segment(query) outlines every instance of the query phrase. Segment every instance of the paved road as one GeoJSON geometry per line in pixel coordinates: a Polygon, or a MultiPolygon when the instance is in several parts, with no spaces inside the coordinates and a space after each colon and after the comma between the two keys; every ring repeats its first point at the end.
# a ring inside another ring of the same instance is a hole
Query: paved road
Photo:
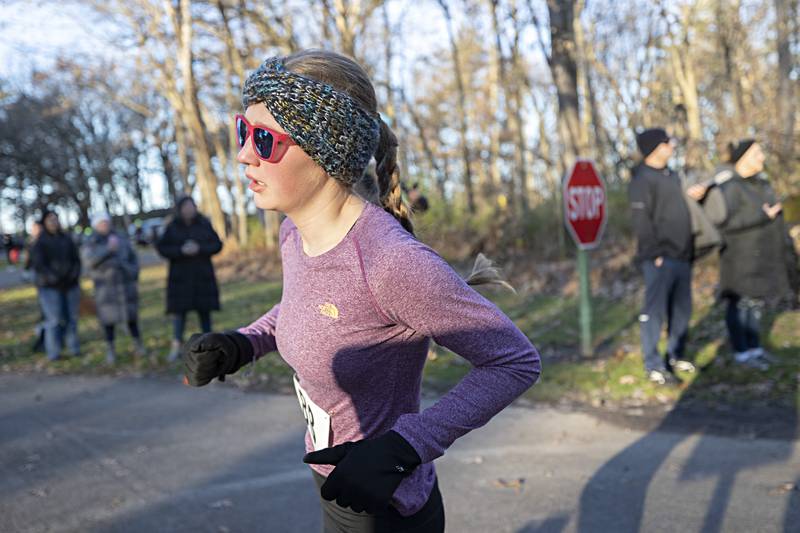
{"type": "MultiPolygon", "coordinates": [[[[320,526],[316,491],[301,458],[303,425],[293,397],[250,393],[219,385],[194,390],[168,380],[0,374],[0,532],[315,532],[320,526]]],[[[462,439],[437,463],[446,506],[449,533],[517,532],[736,531],[747,532],[800,531],[800,492],[792,488],[800,482],[800,445],[797,441],[726,437],[688,432],[626,430],[584,414],[545,408],[509,408],[487,425],[462,439]]]]}

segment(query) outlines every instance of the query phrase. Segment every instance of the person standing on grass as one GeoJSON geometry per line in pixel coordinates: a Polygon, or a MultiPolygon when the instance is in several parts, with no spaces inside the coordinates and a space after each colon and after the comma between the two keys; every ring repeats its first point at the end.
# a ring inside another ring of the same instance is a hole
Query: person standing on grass
{"type": "Polygon", "coordinates": [[[93,232],[86,240],[83,247],[83,260],[93,281],[97,316],[103,329],[107,345],[106,363],[112,365],[116,362],[115,337],[115,323],[126,323],[134,343],[134,356],[143,357],[147,354],[140,335],[138,320],[138,284],[139,268],[137,256],[128,239],[112,229],[110,215],[104,212],[93,216],[91,223],[93,232]]]}
{"type": "Polygon", "coordinates": [[[764,168],[765,156],[758,142],[750,137],[729,145],[729,161],[733,168],[733,175],[708,191],[706,201],[714,223],[719,227],[724,239],[724,246],[720,253],[720,295],[727,301],[726,322],[735,362],[760,369],[766,369],[772,359],[762,346],[760,332],[762,315],[768,310],[774,310],[783,303],[796,304],[797,294],[792,282],[798,275],[797,256],[783,222],[782,205],[768,181],[761,173],[764,168]]]}
{"type": "Polygon", "coordinates": [[[639,318],[641,339],[645,370],[650,380],[658,385],[679,383],[674,370],[694,371],[693,365],[683,360],[692,308],[691,289],[693,249],[692,220],[680,177],[667,166],[674,151],[673,141],[662,128],[642,130],[635,138],[643,159],[635,169],[629,187],[629,198],[632,216],[632,224],[637,240],[636,260],[643,273],[645,285],[645,299],[639,318]],[[658,345],[664,321],[667,321],[668,341],[666,354],[660,355],[658,345]]]}
{"type": "Polygon", "coordinates": [[[58,217],[53,211],[45,210],[40,221],[44,229],[31,250],[31,265],[41,308],[44,314],[45,348],[48,359],[52,361],[58,360],[65,342],[70,355],[78,356],[80,352],[77,326],[80,297],[79,279],[81,272],[81,264],[78,249],[70,235],[62,230],[58,217]]]}
{"type": "Polygon", "coordinates": [[[208,219],[199,213],[193,199],[185,195],[176,202],[175,216],[156,243],[158,253],[169,260],[169,271],[167,285],[167,313],[173,314],[173,338],[170,352],[167,357],[168,361],[173,362],[180,356],[184,333],[187,313],[195,310],[200,318],[201,331],[210,332],[212,328],[211,313],[220,309],[219,293],[213,265],[211,257],[221,251],[223,245],[208,219]]]}
{"type": "MultiPolygon", "coordinates": [[[[44,229],[40,220],[34,220],[32,224],[29,239],[26,246],[23,278],[27,281],[35,281],[35,275],[32,264],[32,249],[44,229]]],[[[45,342],[45,327],[44,329],[45,319],[38,297],[36,302],[39,303],[39,309],[40,319],[35,328],[35,339],[31,349],[34,354],[44,350],[45,342]]]]}
{"type": "Polygon", "coordinates": [[[202,386],[276,349],[295,371],[295,389],[308,425],[305,459],[320,490],[325,531],[368,532],[443,532],[444,509],[433,463],[457,438],[484,424],[538,380],[541,358],[531,342],[500,310],[468,285],[498,279],[494,269],[480,272],[466,282],[432,250],[414,237],[410,213],[403,199],[396,160],[398,140],[378,114],[375,91],[364,69],[350,58],[327,51],[309,50],[267,60],[245,81],[242,114],[235,117],[240,154],[257,207],[287,214],[278,232],[283,266],[282,300],[257,321],[238,330],[194,336],[185,347],[184,360],[188,385],[202,386]],[[420,413],[422,372],[431,339],[470,361],[474,367],[448,394],[420,413]],[[374,157],[375,175],[364,171],[374,157]]]}

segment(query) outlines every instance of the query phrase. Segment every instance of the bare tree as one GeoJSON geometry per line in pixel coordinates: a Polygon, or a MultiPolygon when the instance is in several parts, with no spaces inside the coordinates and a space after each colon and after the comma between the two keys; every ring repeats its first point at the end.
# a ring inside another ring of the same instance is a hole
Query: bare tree
{"type": "Polygon", "coordinates": [[[798,4],[796,0],[774,0],[777,31],[776,43],[778,58],[777,116],[779,117],[779,141],[776,146],[779,159],[784,172],[790,169],[794,155],[797,103],[800,93],[797,89],[797,79],[793,79],[793,72],[796,67],[796,60],[791,50],[792,38],[795,46],[800,45],[797,40],[798,36],[798,4]]]}
{"type": "Polygon", "coordinates": [[[473,189],[473,182],[471,164],[472,158],[468,135],[469,128],[466,107],[466,93],[461,62],[450,10],[446,0],[438,0],[446,20],[454,73],[457,90],[457,104],[456,111],[458,115],[459,130],[461,137],[461,150],[464,169],[463,180],[466,196],[468,210],[472,213],[476,212],[476,207],[473,189]]]}

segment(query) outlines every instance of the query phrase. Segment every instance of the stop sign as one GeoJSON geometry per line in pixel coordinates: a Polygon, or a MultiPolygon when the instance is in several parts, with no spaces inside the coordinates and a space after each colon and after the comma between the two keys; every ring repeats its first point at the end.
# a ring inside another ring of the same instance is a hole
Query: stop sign
{"type": "Polygon", "coordinates": [[[579,159],[565,178],[563,189],[564,212],[565,222],[577,246],[582,249],[588,249],[596,247],[599,243],[605,226],[607,215],[605,187],[604,183],[597,172],[592,161],[579,159]]]}

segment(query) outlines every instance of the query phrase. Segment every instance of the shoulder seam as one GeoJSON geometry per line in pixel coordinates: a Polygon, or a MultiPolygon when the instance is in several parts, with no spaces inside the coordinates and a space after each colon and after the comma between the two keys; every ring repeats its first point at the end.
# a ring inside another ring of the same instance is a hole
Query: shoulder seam
{"type": "Polygon", "coordinates": [[[288,229],[285,233],[284,237],[280,240],[279,245],[279,249],[281,249],[288,238],[289,237],[296,227],[295,227],[288,229]]]}

